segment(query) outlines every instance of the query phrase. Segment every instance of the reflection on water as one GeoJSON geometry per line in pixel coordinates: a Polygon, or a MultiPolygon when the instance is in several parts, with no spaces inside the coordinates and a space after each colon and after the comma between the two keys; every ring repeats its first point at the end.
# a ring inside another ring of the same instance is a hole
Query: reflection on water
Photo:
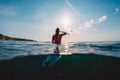
{"type": "Polygon", "coordinates": [[[64,52],[60,53],[62,54],[66,54],[67,55],[68,54],[72,54],[69,49],[69,45],[67,44],[65,44],[64,47],[64,52]]]}
{"type": "Polygon", "coordinates": [[[67,55],[71,54],[70,50],[69,49],[69,45],[67,44],[62,44],[60,45],[55,45],[54,48],[54,54],[56,54],[67,55]]]}
{"type": "Polygon", "coordinates": [[[54,51],[55,54],[59,54],[60,53],[59,49],[59,45],[56,45],[54,51]]]}

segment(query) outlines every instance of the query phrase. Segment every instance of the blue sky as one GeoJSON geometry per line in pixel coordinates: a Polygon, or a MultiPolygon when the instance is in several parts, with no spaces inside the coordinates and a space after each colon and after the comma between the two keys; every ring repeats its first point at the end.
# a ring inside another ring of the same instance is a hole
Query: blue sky
{"type": "Polygon", "coordinates": [[[67,32],[71,34],[66,36],[63,39],[63,41],[111,41],[120,40],[119,33],[120,35],[120,0],[0,0],[0,33],[3,34],[14,37],[24,38],[37,40],[40,41],[51,41],[51,36],[55,33],[55,29],[58,27],[62,30],[67,32]]]}

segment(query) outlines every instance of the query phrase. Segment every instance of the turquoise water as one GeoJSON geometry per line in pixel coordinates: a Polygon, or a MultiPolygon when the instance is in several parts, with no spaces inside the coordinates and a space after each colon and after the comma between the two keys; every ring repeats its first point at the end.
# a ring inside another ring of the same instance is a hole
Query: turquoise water
{"type": "MultiPolygon", "coordinates": [[[[0,60],[10,59],[20,56],[38,55],[41,55],[54,54],[54,53],[56,46],[57,45],[50,43],[52,42],[37,42],[21,41],[6,41],[0,40],[0,60]]],[[[75,54],[90,54],[103,55],[107,56],[120,57],[120,41],[103,41],[105,42],[101,41],[103,42],[73,42],[69,43],[61,44],[59,47],[60,54],[64,55],[75,54]]]]}

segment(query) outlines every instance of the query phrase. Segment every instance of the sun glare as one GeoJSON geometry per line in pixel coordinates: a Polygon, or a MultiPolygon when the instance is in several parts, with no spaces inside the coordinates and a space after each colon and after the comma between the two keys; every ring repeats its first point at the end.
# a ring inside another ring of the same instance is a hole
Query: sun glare
{"type": "MultiPolygon", "coordinates": [[[[71,13],[66,13],[68,12],[64,13],[60,16],[60,21],[62,25],[61,27],[60,25],[61,30],[62,30],[68,33],[68,35],[71,35],[73,32],[74,26],[73,28],[74,20],[74,19],[72,15],[69,14],[71,13]]],[[[67,39],[66,41],[68,42],[69,40],[67,39]]],[[[70,41],[71,41],[72,40],[70,40],[70,41]]]]}
{"type": "Polygon", "coordinates": [[[61,23],[65,26],[66,26],[70,25],[71,21],[71,19],[69,15],[65,14],[66,15],[63,15],[61,19],[61,23]]]}
{"type": "Polygon", "coordinates": [[[62,22],[62,23],[64,26],[68,26],[70,23],[70,19],[67,17],[63,17],[62,22]]]}

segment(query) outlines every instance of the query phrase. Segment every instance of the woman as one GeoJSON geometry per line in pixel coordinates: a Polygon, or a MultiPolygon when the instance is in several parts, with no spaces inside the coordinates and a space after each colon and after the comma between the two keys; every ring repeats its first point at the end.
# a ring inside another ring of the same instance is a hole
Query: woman
{"type": "Polygon", "coordinates": [[[57,46],[56,44],[56,47],[54,51],[54,53],[60,54],[59,53],[59,44],[62,44],[61,43],[62,36],[66,35],[68,33],[61,31],[59,30],[61,29],[57,28],[54,35],[52,37],[52,43],[58,44],[57,46]],[[59,33],[61,32],[61,34],[59,33]]]}
{"type": "Polygon", "coordinates": [[[62,36],[66,35],[67,33],[63,31],[61,31],[59,30],[61,29],[57,28],[55,33],[56,34],[52,36],[52,43],[58,44],[62,44],[61,43],[62,36]],[[61,33],[60,35],[60,31],[61,33]]]}

